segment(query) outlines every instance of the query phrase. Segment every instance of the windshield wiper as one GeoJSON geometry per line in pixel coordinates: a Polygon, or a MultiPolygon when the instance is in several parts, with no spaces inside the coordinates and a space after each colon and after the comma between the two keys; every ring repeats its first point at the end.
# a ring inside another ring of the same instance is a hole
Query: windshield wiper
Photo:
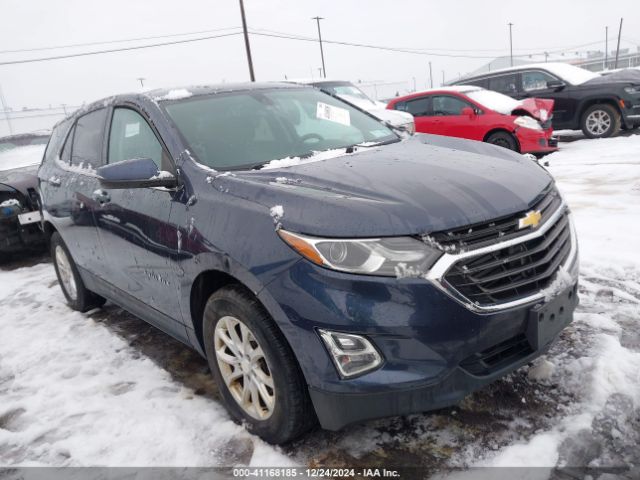
{"type": "Polygon", "coordinates": [[[377,147],[399,142],[401,139],[398,137],[378,142],[363,142],[351,145],[346,147],[346,153],[353,153],[357,147],[364,148],[377,147]]]}

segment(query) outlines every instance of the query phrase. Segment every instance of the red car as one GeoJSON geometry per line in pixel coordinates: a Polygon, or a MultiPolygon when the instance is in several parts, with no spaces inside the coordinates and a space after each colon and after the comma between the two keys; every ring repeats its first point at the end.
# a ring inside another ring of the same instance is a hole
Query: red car
{"type": "Polygon", "coordinates": [[[531,98],[520,101],[499,93],[474,86],[455,86],[431,90],[392,99],[386,108],[409,112],[414,116],[416,132],[458,137],[491,143],[522,153],[531,153],[537,155],[543,155],[557,150],[557,139],[553,137],[551,122],[554,100],[531,98]]]}

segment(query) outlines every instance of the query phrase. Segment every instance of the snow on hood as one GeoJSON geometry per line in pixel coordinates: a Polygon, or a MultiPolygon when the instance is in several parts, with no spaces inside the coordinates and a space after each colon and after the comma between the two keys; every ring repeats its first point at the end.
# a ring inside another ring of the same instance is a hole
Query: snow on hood
{"type": "Polygon", "coordinates": [[[6,151],[0,152],[0,171],[22,168],[32,166],[36,166],[40,164],[42,160],[46,146],[45,144],[40,144],[38,145],[32,145],[16,147],[6,151]]]}
{"type": "Polygon", "coordinates": [[[548,119],[554,105],[554,101],[550,100],[531,98],[523,100],[516,100],[506,95],[493,91],[480,88],[465,92],[467,96],[482,106],[505,115],[512,115],[514,111],[525,111],[535,118],[543,122],[548,119]]]}

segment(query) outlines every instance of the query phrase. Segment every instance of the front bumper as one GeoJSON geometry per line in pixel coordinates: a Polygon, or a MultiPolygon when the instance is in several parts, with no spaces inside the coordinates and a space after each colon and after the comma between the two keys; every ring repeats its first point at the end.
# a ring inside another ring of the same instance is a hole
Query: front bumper
{"type": "MultiPolygon", "coordinates": [[[[522,340],[507,342],[492,350],[494,356],[500,351],[504,356],[496,368],[486,370],[486,365],[482,365],[482,352],[477,353],[449,371],[444,377],[417,387],[390,391],[353,393],[348,394],[332,392],[311,387],[309,392],[322,428],[330,430],[338,430],[349,424],[366,420],[429,411],[454,405],[460,402],[465,396],[493,382],[533,360],[547,351],[555,335],[551,336],[549,341],[542,344],[536,344],[536,335],[532,335],[532,331],[536,331],[540,318],[532,311],[525,325],[522,340]],[[521,345],[519,350],[516,345],[521,345]]],[[[555,328],[558,332],[572,321],[574,309],[578,301],[576,284],[557,296],[553,308],[546,314],[554,316],[555,328]]]]}
{"type": "Polygon", "coordinates": [[[558,142],[551,129],[543,130],[535,130],[523,128],[519,128],[515,131],[520,147],[520,153],[543,154],[550,153],[558,150],[558,142]]]}

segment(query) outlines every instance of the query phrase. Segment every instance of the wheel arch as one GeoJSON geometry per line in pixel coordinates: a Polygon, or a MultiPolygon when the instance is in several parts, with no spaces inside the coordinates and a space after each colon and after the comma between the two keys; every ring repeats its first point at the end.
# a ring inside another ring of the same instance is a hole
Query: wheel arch
{"type": "Polygon", "coordinates": [[[618,99],[614,97],[607,97],[597,96],[586,99],[582,101],[578,110],[578,121],[581,126],[583,116],[587,109],[595,105],[601,104],[605,104],[611,106],[616,109],[616,111],[622,116],[622,112],[618,103],[618,99]]]}
{"type": "Polygon", "coordinates": [[[502,127],[495,127],[488,131],[483,138],[482,142],[487,142],[488,138],[492,135],[496,133],[505,133],[511,136],[514,140],[518,149],[518,153],[522,152],[521,151],[521,146],[516,134],[512,131],[511,131],[506,128],[502,127]]]}

